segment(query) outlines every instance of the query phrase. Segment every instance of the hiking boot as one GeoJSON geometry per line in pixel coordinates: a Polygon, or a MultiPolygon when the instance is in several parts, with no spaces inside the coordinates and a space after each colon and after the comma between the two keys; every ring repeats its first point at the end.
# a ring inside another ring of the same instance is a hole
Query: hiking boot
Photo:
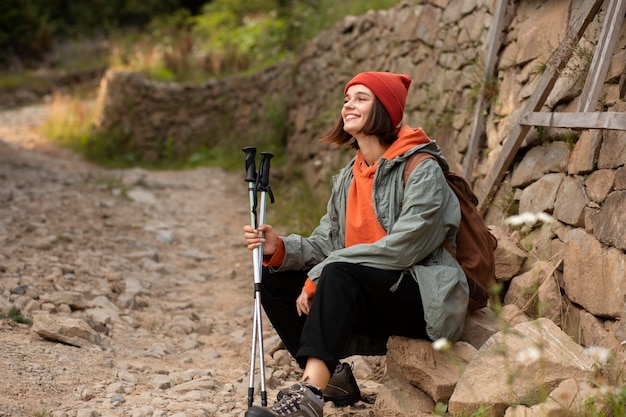
{"type": "Polygon", "coordinates": [[[361,399],[361,393],[352,371],[352,367],[347,363],[343,363],[337,366],[326,387],[322,392],[324,400],[333,402],[336,406],[343,407],[355,404],[357,402],[361,399]]]}
{"type": "MultiPolygon", "coordinates": [[[[329,381],[326,388],[322,391],[324,401],[330,401],[339,407],[351,406],[361,399],[361,393],[353,374],[351,366],[347,363],[342,363],[336,367],[334,372],[329,381]]],[[[279,401],[288,393],[289,389],[283,389],[278,392],[277,397],[279,401]]]]}
{"type": "Polygon", "coordinates": [[[322,417],[323,413],[323,401],[321,391],[304,383],[300,383],[294,385],[288,389],[283,390],[283,396],[278,402],[271,407],[261,407],[251,406],[245,414],[245,417],[322,417]]]}

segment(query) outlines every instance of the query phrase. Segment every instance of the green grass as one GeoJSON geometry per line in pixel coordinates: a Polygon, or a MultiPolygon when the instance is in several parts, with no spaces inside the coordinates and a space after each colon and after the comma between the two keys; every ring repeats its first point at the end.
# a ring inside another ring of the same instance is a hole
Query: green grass
{"type": "Polygon", "coordinates": [[[32,320],[22,315],[19,309],[15,306],[13,306],[7,315],[1,314],[0,315],[0,319],[7,319],[12,320],[18,323],[25,324],[31,326],[32,324],[32,320]]]}
{"type": "Polygon", "coordinates": [[[34,76],[32,73],[28,72],[13,73],[1,72],[0,75],[0,88],[11,88],[18,87],[26,85],[30,88],[36,89],[40,87],[43,88],[47,88],[49,83],[39,77],[34,76]]]}

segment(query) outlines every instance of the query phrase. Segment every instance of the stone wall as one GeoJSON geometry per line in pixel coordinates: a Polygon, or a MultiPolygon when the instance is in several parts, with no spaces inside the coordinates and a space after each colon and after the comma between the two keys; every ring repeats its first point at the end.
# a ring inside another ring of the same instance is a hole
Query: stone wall
{"type": "MultiPolygon", "coordinates": [[[[253,75],[212,81],[198,87],[157,84],[128,73],[109,73],[101,87],[100,126],[103,130],[122,127],[133,140],[148,144],[167,135],[192,148],[198,142],[212,145],[226,124],[233,135],[253,142],[268,102],[282,103],[287,119],[287,161],[302,170],[310,188],[326,199],[331,177],[352,155],[317,141],[338,120],[344,84],[358,71],[375,70],[409,73],[413,79],[404,118],[406,124],[422,127],[442,146],[454,170],[461,171],[470,136],[475,100],[480,86],[490,26],[493,22],[494,1],[428,0],[417,5],[402,3],[392,9],[345,19],[304,46],[294,60],[253,75]]],[[[572,131],[567,129],[532,128],[485,216],[497,231],[501,242],[498,278],[504,285],[503,301],[532,316],[548,317],[583,346],[598,345],[620,350],[626,338],[626,327],[622,323],[626,288],[626,132],[607,130],[572,131]],[[526,212],[551,214],[555,222],[527,225],[513,230],[503,221],[511,215],[526,212]],[[529,287],[538,287],[541,306],[527,295],[529,287]]],[[[490,98],[485,135],[472,180],[477,187],[492,167],[508,135],[537,84],[540,73],[582,5],[582,0],[530,0],[508,5],[503,45],[499,52],[495,88],[490,98]]],[[[604,17],[605,4],[573,52],[573,56],[547,99],[543,111],[575,111],[604,17]]],[[[626,62],[626,28],[624,24],[602,92],[598,110],[626,112],[626,103],[620,93],[626,62]]]]}
{"type": "Polygon", "coordinates": [[[285,91],[290,91],[292,82],[291,68],[287,63],[267,68],[251,76],[236,77],[210,80],[201,85],[187,85],[151,81],[137,73],[122,71],[110,71],[104,76],[100,86],[97,106],[96,125],[99,130],[117,142],[126,151],[140,151],[146,159],[187,155],[201,147],[227,147],[238,139],[245,144],[266,144],[276,139],[273,135],[285,135],[284,125],[285,91]]]}

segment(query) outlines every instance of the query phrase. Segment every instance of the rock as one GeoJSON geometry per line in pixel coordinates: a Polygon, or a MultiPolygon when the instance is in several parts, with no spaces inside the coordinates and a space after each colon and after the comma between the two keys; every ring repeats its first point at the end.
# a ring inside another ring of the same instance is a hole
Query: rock
{"type": "Polygon", "coordinates": [[[103,342],[100,335],[82,320],[66,317],[56,316],[42,312],[33,316],[33,323],[32,330],[40,336],[46,339],[64,343],[79,347],[89,347],[93,345],[103,348],[103,342]]]}
{"type": "Polygon", "coordinates": [[[168,389],[172,386],[172,382],[169,376],[165,375],[154,375],[150,380],[148,383],[149,386],[154,389],[168,389]]]}
{"type": "Polygon", "coordinates": [[[206,253],[196,248],[190,248],[180,253],[181,256],[187,257],[196,260],[200,261],[205,260],[210,260],[214,259],[214,256],[208,253],[206,253]]]}
{"type": "Polygon", "coordinates": [[[616,170],[615,183],[615,189],[618,190],[626,190],[626,166],[623,166],[616,170]]]}
{"type": "Polygon", "coordinates": [[[450,399],[449,413],[471,413],[476,411],[482,406],[491,405],[495,414],[504,414],[506,408],[520,398],[529,398],[539,389],[553,390],[563,380],[571,378],[591,378],[594,362],[580,345],[575,343],[550,320],[542,318],[537,320],[519,324],[508,331],[499,332],[490,338],[481,348],[465,369],[450,399]]]}
{"type": "Polygon", "coordinates": [[[153,250],[149,250],[145,251],[141,251],[128,253],[124,255],[126,258],[131,259],[144,259],[142,258],[150,259],[156,262],[159,262],[159,256],[157,252],[153,250]]]}
{"type": "Polygon", "coordinates": [[[153,205],[158,203],[158,201],[154,194],[146,190],[139,188],[133,188],[127,192],[128,197],[137,202],[141,204],[153,205]]]}
{"type": "Polygon", "coordinates": [[[556,272],[553,267],[553,272],[549,274],[539,287],[537,293],[537,299],[535,304],[537,316],[549,319],[561,328],[562,324],[563,312],[565,310],[562,301],[562,297],[556,272]]]}
{"type": "Polygon", "coordinates": [[[626,191],[615,191],[609,194],[602,207],[594,217],[594,234],[602,243],[613,246],[619,249],[626,250],[626,211],[622,209],[626,206],[626,191]]]}
{"type": "Polygon", "coordinates": [[[603,415],[607,409],[606,399],[605,395],[601,393],[599,389],[593,387],[586,381],[577,380],[578,379],[567,379],[560,383],[557,388],[552,391],[544,402],[531,407],[527,407],[519,405],[506,410],[505,417],[521,417],[561,415],[565,412],[574,415],[582,415],[591,413],[595,415],[603,415]]]}
{"type": "Polygon", "coordinates": [[[439,352],[433,349],[431,342],[394,336],[389,339],[386,362],[387,366],[387,374],[392,378],[401,377],[430,396],[436,402],[447,402],[451,395],[464,367],[472,358],[477,350],[470,345],[463,342],[455,343],[449,352],[439,352]]]}
{"type": "Polygon", "coordinates": [[[560,241],[556,238],[559,229],[563,227],[562,224],[556,221],[550,221],[546,223],[542,222],[533,226],[531,230],[527,231],[523,230],[520,232],[526,236],[520,237],[519,245],[524,248],[528,256],[524,266],[524,270],[528,270],[534,259],[544,260],[548,260],[555,265],[559,265],[563,254],[558,251],[563,247],[558,248],[557,246],[560,241]]]}
{"type": "Polygon", "coordinates": [[[124,281],[124,292],[118,298],[117,304],[122,308],[139,308],[147,306],[146,299],[142,297],[150,295],[150,283],[133,276],[127,276],[124,281]]]}
{"type": "Polygon", "coordinates": [[[198,379],[195,379],[191,381],[182,383],[173,387],[172,386],[172,390],[178,393],[186,393],[194,391],[213,391],[217,386],[216,381],[212,377],[208,376],[203,376],[198,379]]]}
{"type": "Polygon", "coordinates": [[[197,324],[192,320],[185,316],[178,315],[173,317],[167,327],[168,334],[189,334],[195,331],[197,324]]]}
{"type": "Polygon", "coordinates": [[[565,177],[564,174],[559,173],[557,174],[547,174],[524,189],[520,198],[519,213],[539,213],[543,212],[550,213],[553,211],[558,191],[565,177]]]}
{"type": "Polygon", "coordinates": [[[603,321],[591,314],[583,310],[580,314],[580,341],[581,345],[586,346],[600,347],[612,350],[615,352],[621,352],[622,348],[623,340],[617,337],[615,330],[611,330],[611,327],[606,325],[603,321]]]}
{"type": "Polygon", "coordinates": [[[570,150],[567,143],[558,141],[556,142],[551,142],[547,145],[534,147],[529,150],[524,157],[522,161],[516,168],[511,179],[511,185],[514,187],[524,187],[539,179],[547,173],[557,173],[566,171],[566,165],[569,158],[570,150]]]}
{"type": "Polygon", "coordinates": [[[500,322],[494,311],[487,307],[483,308],[472,312],[468,314],[463,327],[463,331],[460,340],[468,343],[476,349],[478,349],[494,334],[501,330],[500,322]]]}
{"type": "Polygon", "coordinates": [[[555,3],[542,3],[539,10],[532,10],[536,5],[526,5],[523,9],[518,11],[518,13],[530,13],[534,12],[535,19],[531,20],[525,19],[519,28],[518,40],[519,50],[515,62],[528,62],[534,58],[547,59],[549,52],[548,45],[552,40],[558,44],[567,26],[567,20],[565,16],[568,12],[568,5],[559,2],[555,3]]]}
{"type": "Polygon", "coordinates": [[[529,254],[520,248],[519,244],[501,228],[493,226],[489,226],[498,241],[498,245],[495,251],[495,262],[496,260],[495,272],[497,280],[509,280],[521,270],[529,254]]]}
{"type": "Polygon", "coordinates": [[[603,203],[609,194],[613,189],[616,177],[616,170],[598,170],[590,174],[585,181],[585,188],[587,196],[593,201],[600,204],[603,203]]]}
{"type": "Polygon", "coordinates": [[[44,302],[52,303],[56,305],[66,305],[70,306],[73,310],[83,310],[89,306],[89,304],[85,297],[82,293],[75,291],[63,291],[61,292],[55,292],[43,294],[41,295],[40,300],[44,302]]]}
{"type": "MultiPolygon", "coordinates": [[[[603,130],[603,144],[607,144],[607,146],[602,146],[598,158],[597,165],[599,169],[616,169],[622,166],[626,165],[626,132],[617,130],[603,130]]],[[[622,112],[626,112],[626,103],[622,102],[613,107],[612,111],[622,112]]]]}
{"type": "Polygon", "coordinates": [[[569,175],[582,174],[593,171],[601,148],[602,140],[602,131],[598,130],[584,130],[575,145],[568,164],[568,171],[569,175]]]}
{"type": "Polygon", "coordinates": [[[617,317],[621,314],[626,293],[626,287],[623,282],[626,275],[626,255],[620,250],[602,245],[594,236],[579,229],[572,229],[568,235],[569,239],[566,245],[563,275],[563,287],[569,298],[593,314],[606,317],[617,317]]]}
{"type": "Polygon", "coordinates": [[[402,380],[392,379],[386,383],[381,388],[376,399],[375,410],[381,415],[392,417],[397,417],[412,416],[419,417],[431,416],[434,409],[435,404],[430,397],[409,383],[402,380]]]}
{"type": "Polygon", "coordinates": [[[538,262],[532,265],[532,269],[527,272],[512,279],[509,287],[504,298],[504,304],[513,304],[526,314],[531,313],[536,315],[537,307],[537,294],[541,285],[553,276],[554,270],[553,265],[547,262],[538,262]]]}
{"type": "Polygon", "coordinates": [[[13,304],[8,300],[3,297],[0,297],[0,314],[7,315],[8,315],[10,311],[13,307],[13,304]]]}
{"type": "Polygon", "coordinates": [[[101,417],[101,415],[98,411],[91,409],[82,409],[77,411],[76,417],[101,417]]]}
{"type": "Polygon", "coordinates": [[[514,304],[508,304],[503,306],[502,305],[501,315],[503,320],[508,323],[512,326],[529,321],[529,318],[514,304]]]}
{"type": "Polygon", "coordinates": [[[560,186],[554,207],[554,217],[564,223],[578,227],[584,226],[584,210],[587,205],[589,200],[585,192],[585,189],[581,179],[569,176],[566,176],[560,186]]]}

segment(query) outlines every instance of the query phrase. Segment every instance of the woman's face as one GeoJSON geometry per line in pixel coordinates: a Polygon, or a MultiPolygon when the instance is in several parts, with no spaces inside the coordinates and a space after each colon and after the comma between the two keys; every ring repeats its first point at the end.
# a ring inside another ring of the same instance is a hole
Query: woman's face
{"type": "Polygon", "coordinates": [[[341,111],[344,126],[343,130],[355,137],[362,132],[368,119],[371,115],[375,97],[372,91],[367,87],[361,84],[356,84],[349,87],[344,98],[344,104],[341,111]]]}

